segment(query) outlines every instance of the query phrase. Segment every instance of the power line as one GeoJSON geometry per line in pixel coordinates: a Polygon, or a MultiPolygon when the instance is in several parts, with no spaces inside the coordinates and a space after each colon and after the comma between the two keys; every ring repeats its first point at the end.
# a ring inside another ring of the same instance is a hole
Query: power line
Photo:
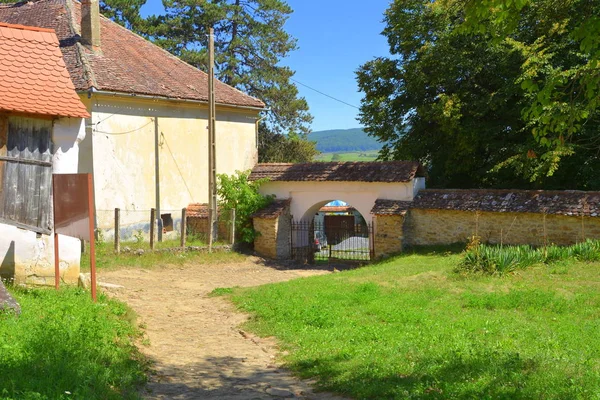
{"type": "Polygon", "coordinates": [[[348,106],[356,109],[360,109],[360,108],[354,105],[334,97],[316,89],[310,86],[296,80],[292,78],[290,78],[290,80],[298,84],[316,92],[322,95],[339,102],[348,106]]]}
{"type": "Polygon", "coordinates": [[[94,132],[96,133],[100,133],[105,134],[119,136],[117,135],[122,135],[136,132],[142,129],[151,124],[155,120],[151,119],[149,122],[142,126],[138,128],[131,130],[123,132],[108,132],[99,130],[94,128],[94,132]]]}

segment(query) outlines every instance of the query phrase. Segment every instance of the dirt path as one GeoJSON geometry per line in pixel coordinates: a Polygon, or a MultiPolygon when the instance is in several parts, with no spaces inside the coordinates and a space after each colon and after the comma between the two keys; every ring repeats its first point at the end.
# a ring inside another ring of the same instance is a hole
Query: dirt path
{"type": "Polygon", "coordinates": [[[154,361],[153,371],[143,397],[150,399],[268,399],[288,397],[307,399],[334,399],[338,397],[322,393],[313,393],[308,382],[297,380],[275,363],[277,348],[272,340],[259,338],[241,330],[239,326],[246,320],[247,316],[236,311],[230,303],[220,298],[208,297],[208,293],[218,287],[253,286],[327,272],[316,270],[280,270],[261,264],[259,259],[251,259],[241,264],[217,266],[199,265],[150,270],[126,269],[100,273],[99,281],[123,286],[123,288],[106,289],[113,295],[129,304],[137,313],[145,325],[150,346],[140,346],[142,351],[154,361]]]}

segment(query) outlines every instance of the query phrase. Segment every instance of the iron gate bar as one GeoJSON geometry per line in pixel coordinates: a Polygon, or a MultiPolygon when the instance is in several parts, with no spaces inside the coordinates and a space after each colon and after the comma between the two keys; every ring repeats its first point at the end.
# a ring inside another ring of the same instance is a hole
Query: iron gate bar
{"type": "Polygon", "coordinates": [[[307,221],[292,221],[291,228],[291,238],[290,242],[292,259],[305,263],[313,263],[317,261],[343,260],[360,261],[369,261],[373,259],[374,249],[373,227],[371,223],[355,224],[351,226],[327,227],[321,222],[307,221]]]}

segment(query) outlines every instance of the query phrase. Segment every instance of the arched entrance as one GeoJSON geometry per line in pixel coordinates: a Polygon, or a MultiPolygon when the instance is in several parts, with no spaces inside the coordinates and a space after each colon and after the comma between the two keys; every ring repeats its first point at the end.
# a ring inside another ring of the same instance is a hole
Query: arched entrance
{"type": "Polygon", "coordinates": [[[373,241],[373,229],[371,221],[367,221],[363,215],[352,205],[341,200],[321,201],[310,207],[300,220],[292,220],[291,231],[291,252],[292,258],[300,261],[313,262],[336,260],[343,260],[366,261],[371,260],[374,254],[373,241]]]}
{"type": "Polygon", "coordinates": [[[275,196],[277,204],[285,204],[285,207],[274,206],[254,217],[255,229],[260,225],[259,248],[266,249],[264,253],[274,254],[278,257],[292,257],[301,261],[311,262],[323,258],[329,259],[334,258],[368,260],[374,256],[373,216],[376,215],[377,203],[383,201],[395,203],[410,202],[421,188],[425,187],[424,168],[418,162],[399,161],[387,162],[324,162],[293,164],[274,163],[270,164],[256,164],[249,177],[249,181],[262,181],[259,189],[262,194],[275,196]],[[343,218],[329,218],[331,226],[326,234],[325,219],[315,221],[315,217],[324,206],[335,200],[347,202],[362,218],[361,223],[350,227],[350,217],[342,225],[343,218]],[[334,225],[339,222],[337,228],[346,232],[338,235],[333,235],[334,225]],[[276,251],[272,251],[274,242],[278,243],[276,251]],[[275,225],[269,220],[277,217],[275,225]],[[320,245],[326,240],[327,246],[320,245]]]}

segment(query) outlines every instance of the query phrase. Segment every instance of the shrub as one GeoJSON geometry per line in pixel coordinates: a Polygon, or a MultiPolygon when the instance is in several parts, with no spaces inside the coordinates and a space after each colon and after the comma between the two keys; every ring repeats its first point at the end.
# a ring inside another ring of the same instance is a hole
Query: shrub
{"type": "Polygon", "coordinates": [[[589,262],[596,261],[600,261],[600,241],[596,240],[589,240],[589,239],[584,242],[578,243],[570,247],[572,256],[573,257],[580,261],[585,261],[589,262]]]}
{"type": "Polygon", "coordinates": [[[219,205],[222,209],[227,210],[236,209],[236,236],[243,242],[252,244],[256,235],[252,223],[251,215],[270,204],[275,196],[266,196],[259,193],[259,188],[261,184],[267,181],[267,179],[263,179],[255,181],[248,181],[250,171],[242,172],[236,170],[236,175],[219,174],[217,178],[217,193],[219,197],[219,205]]]}
{"type": "Polygon", "coordinates": [[[535,249],[527,245],[513,246],[487,245],[471,240],[456,271],[473,272],[479,272],[491,274],[501,274],[541,263],[549,264],[563,260],[574,259],[581,261],[600,261],[600,240],[589,240],[566,247],[562,247],[554,245],[535,249]]]}

